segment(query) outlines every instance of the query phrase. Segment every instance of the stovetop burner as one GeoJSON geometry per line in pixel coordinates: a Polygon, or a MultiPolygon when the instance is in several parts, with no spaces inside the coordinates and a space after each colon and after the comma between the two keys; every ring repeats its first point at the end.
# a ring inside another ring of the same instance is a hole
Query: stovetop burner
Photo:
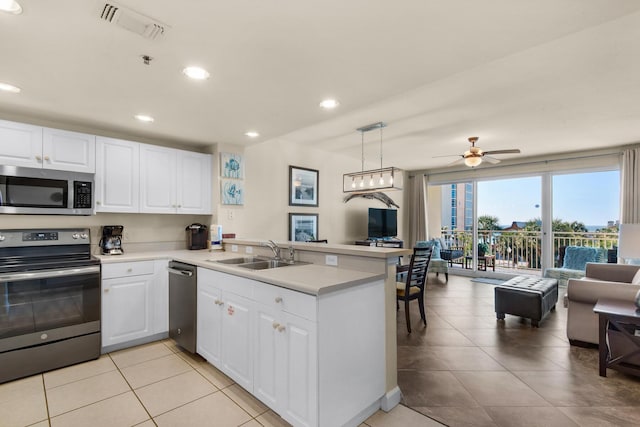
{"type": "Polygon", "coordinates": [[[69,268],[100,264],[100,261],[91,255],[89,229],[24,229],[22,230],[0,230],[0,274],[41,270],[69,268]]]}

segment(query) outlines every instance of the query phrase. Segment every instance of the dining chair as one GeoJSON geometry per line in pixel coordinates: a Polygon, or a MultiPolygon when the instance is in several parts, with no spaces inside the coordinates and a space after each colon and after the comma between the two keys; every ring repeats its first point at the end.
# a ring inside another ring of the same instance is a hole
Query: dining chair
{"type": "Polygon", "coordinates": [[[427,325],[424,304],[424,294],[427,272],[432,253],[431,248],[414,248],[414,252],[408,265],[402,265],[397,267],[397,273],[402,276],[406,276],[403,281],[396,281],[396,287],[397,307],[399,310],[399,301],[404,301],[406,321],[408,333],[411,333],[411,326],[409,310],[409,304],[411,300],[417,299],[419,307],[421,318],[425,326],[427,325]]]}

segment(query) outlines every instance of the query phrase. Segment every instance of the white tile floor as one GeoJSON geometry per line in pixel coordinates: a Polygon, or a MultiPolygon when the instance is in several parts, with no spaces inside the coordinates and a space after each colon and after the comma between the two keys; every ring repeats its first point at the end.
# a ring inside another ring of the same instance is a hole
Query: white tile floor
{"type": "MultiPolygon", "coordinates": [[[[137,426],[142,427],[161,426],[202,426],[231,427],[290,426],[287,423],[218,370],[199,357],[183,352],[170,339],[104,355],[100,359],[11,382],[0,385],[0,427],[35,426],[85,426],[100,427],[137,426]]],[[[404,406],[398,406],[388,413],[379,411],[360,426],[381,427],[410,426],[439,426],[440,424],[404,406]]]]}

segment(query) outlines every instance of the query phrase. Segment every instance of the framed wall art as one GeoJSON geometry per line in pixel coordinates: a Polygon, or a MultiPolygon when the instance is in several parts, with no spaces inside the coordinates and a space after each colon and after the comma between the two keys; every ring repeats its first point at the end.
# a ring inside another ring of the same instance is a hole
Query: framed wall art
{"type": "Polygon", "coordinates": [[[221,177],[224,178],[239,179],[243,179],[244,175],[244,164],[243,155],[235,153],[220,153],[221,159],[221,177]]]}
{"type": "Polygon", "coordinates": [[[304,242],[318,239],[318,214],[289,213],[289,241],[302,241],[304,242]]]}
{"type": "Polygon", "coordinates": [[[293,166],[289,166],[289,206],[303,206],[318,207],[319,205],[318,195],[319,189],[319,171],[315,170],[293,166]]]}
{"type": "Polygon", "coordinates": [[[243,181],[236,180],[232,180],[222,179],[221,182],[221,200],[223,205],[244,205],[244,192],[243,181]]]}

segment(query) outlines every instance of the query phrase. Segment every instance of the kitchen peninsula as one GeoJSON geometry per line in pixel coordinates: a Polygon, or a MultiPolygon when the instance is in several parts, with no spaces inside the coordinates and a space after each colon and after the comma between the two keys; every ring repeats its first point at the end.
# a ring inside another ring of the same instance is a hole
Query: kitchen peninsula
{"type": "MultiPolygon", "coordinates": [[[[399,403],[400,393],[397,384],[395,317],[395,266],[398,256],[410,253],[402,249],[291,242],[278,244],[284,253],[293,248],[295,260],[304,264],[260,270],[252,270],[216,261],[244,256],[271,256],[271,252],[262,241],[233,239],[225,242],[225,251],[185,251],[128,253],[117,257],[101,257],[105,269],[121,264],[119,271],[135,273],[137,265],[155,263],[156,267],[164,265],[171,259],[198,266],[198,339],[197,352],[293,425],[316,426],[358,425],[379,408],[389,410],[399,403]]],[[[166,277],[161,269],[155,268],[159,278],[166,277]]],[[[113,296],[103,293],[104,300],[113,296]]]]}

